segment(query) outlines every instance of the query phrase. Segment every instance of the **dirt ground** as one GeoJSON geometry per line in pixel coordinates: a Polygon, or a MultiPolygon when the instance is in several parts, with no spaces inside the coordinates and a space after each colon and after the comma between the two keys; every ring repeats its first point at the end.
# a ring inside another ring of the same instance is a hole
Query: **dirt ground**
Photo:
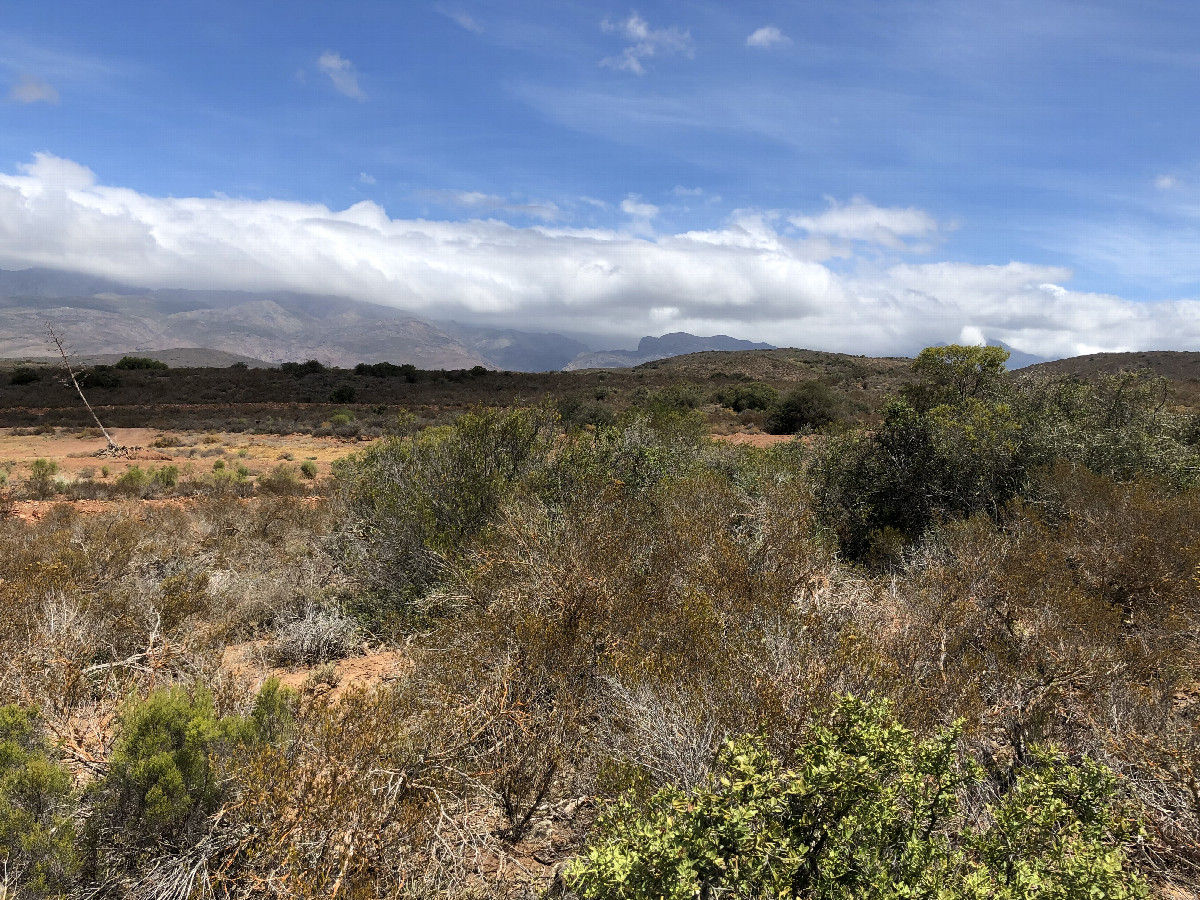
{"type": "MultiPolygon", "coordinates": [[[[130,466],[151,467],[176,464],[184,476],[211,471],[216,458],[224,459],[227,465],[244,465],[255,473],[265,473],[283,460],[297,466],[307,460],[316,463],[318,478],[329,474],[333,461],[365,448],[365,442],[304,434],[276,435],[217,432],[166,431],[146,428],[110,429],[110,434],[118,445],[136,449],[127,456],[97,457],[107,444],[97,430],[57,429],[54,433],[36,434],[17,433],[23,429],[0,430],[0,470],[11,479],[23,481],[35,459],[49,459],[58,465],[58,479],[71,481],[84,476],[102,480],[119,478],[130,466]],[[175,443],[179,446],[155,445],[175,443]]],[[[758,433],[714,434],[715,439],[741,445],[766,447],[793,439],[789,436],[758,433]]]]}
{"type": "Polygon", "coordinates": [[[777,435],[762,433],[733,433],[731,434],[713,434],[714,439],[733,444],[762,448],[793,440],[793,435],[777,435]]]}
{"type": "Polygon", "coordinates": [[[106,443],[96,428],[86,431],[59,429],[53,434],[14,434],[20,429],[6,429],[0,432],[0,471],[6,470],[11,478],[22,479],[28,474],[30,463],[40,458],[57,462],[59,479],[72,480],[87,474],[100,479],[118,477],[131,466],[177,465],[184,475],[210,471],[215,458],[222,457],[230,464],[243,464],[252,470],[265,472],[283,460],[298,465],[308,459],[316,463],[319,477],[328,474],[333,461],[363,448],[364,443],[302,434],[270,435],[241,433],[169,431],[137,428],[133,429],[110,429],[110,434],[118,445],[139,449],[124,457],[97,457],[97,453],[105,449],[106,443]],[[174,439],[180,446],[153,446],[163,438],[174,439]]]}

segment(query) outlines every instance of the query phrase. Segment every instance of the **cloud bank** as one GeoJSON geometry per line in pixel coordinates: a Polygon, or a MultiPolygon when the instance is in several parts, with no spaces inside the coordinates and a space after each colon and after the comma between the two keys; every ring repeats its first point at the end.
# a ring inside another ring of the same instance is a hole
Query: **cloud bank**
{"type": "Polygon", "coordinates": [[[0,268],[42,266],[69,269],[151,287],[300,291],[337,294],[401,307],[426,315],[536,330],[555,330],[623,338],[681,330],[704,334],[724,333],[786,345],[869,354],[910,354],[923,346],[945,341],[1001,340],[1027,353],[1054,357],[1101,350],[1200,349],[1200,301],[1139,303],[1108,295],[1070,291],[1066,269],[1020,263],[978,265],[949,261],[870,268],[878,254],[866,257],[859,275],[841,274],[827,263],[836,257],[853,259],[862,242],[900,242],[927,237],[938,224],[920,210],[875,208],[861,197],[810,216],[742,212],[718,228],[643,238],[625,229],[584,229],[547,225],[520,227],[494,219],[462,221],[394,220],[377,204],[362,201],[342,211],[307,203],[210,198],[162,198],[99,183],[89,168],[43,153],[13,174],[0,174],[0,268]]]}

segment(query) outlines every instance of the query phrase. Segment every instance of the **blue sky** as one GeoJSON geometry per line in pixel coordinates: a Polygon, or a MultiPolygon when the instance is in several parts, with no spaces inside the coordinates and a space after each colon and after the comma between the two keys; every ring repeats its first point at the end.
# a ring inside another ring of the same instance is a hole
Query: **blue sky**
{"type": "Polygon", "coordinates": [[[1184,2],[900,2],[821,0],[793,3],[348,2],[342,3],[45,3],[7,7],[0,30],[0,266],[58,265],[157,286],[314,289],[403,306],[426,315],[580,334],[599,345],[680,328],[856,352],[909,352],[937,341],[997,339],[1039,355],[1169,346],[1200,350],[1200,116],[1200,5],[1184,2]]]}

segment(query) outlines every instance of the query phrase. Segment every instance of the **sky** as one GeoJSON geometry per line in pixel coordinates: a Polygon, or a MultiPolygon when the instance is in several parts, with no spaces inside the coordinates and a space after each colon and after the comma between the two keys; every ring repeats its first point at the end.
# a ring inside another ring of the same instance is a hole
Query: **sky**
{"type": "Polygon", "coordinates": [[[432,318],[570,334],[598,348],[628,346],[640,336],[680,330],[852,353],[908,355],[930,344],[996,342],[1044,358],[1107,350],[1200,349],[1200,4],[1184,0],[928,0],[838,0],[620,3],[523,0],[96,2],[43,0],[0,9],[0,268],[43,266],[92,273],[147,287],[299,290],[390,304],[432,318]]]}

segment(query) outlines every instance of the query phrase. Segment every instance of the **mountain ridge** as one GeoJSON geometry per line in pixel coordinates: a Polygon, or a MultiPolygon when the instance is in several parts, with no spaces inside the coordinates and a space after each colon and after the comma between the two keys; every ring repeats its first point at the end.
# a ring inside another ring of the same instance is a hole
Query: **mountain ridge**
{"type": "Polygon", "coordinates": [[[716,351],[772,350],[777,348],[770,344],[741,340],[723,334],[705,337],[693,335],[686,332],[673,332],[657,337],[646,336],[641,339],[636,350],[591,351],[582,353],[564,367],[564,371],[598,368],[630,368],[647,363],[694,353],[716,351]]]}
{"type": "Polygon", "coordinates": [[[0,358],[40,357],[46,355],[45,326],[49,320],[81,356],[145,354],[186,347],[200,348],[272,364],[313,358],[329,365],[350,367],[360,362],[410,363],[424,369],[461,369],[479,367],[525,371],[556,371],[588,347],[566,336],[442,323],[398,309],[341,297],[278,291],[257,292],[138,288],[109,280],[49,269],[0,270],[0,358]]]}

